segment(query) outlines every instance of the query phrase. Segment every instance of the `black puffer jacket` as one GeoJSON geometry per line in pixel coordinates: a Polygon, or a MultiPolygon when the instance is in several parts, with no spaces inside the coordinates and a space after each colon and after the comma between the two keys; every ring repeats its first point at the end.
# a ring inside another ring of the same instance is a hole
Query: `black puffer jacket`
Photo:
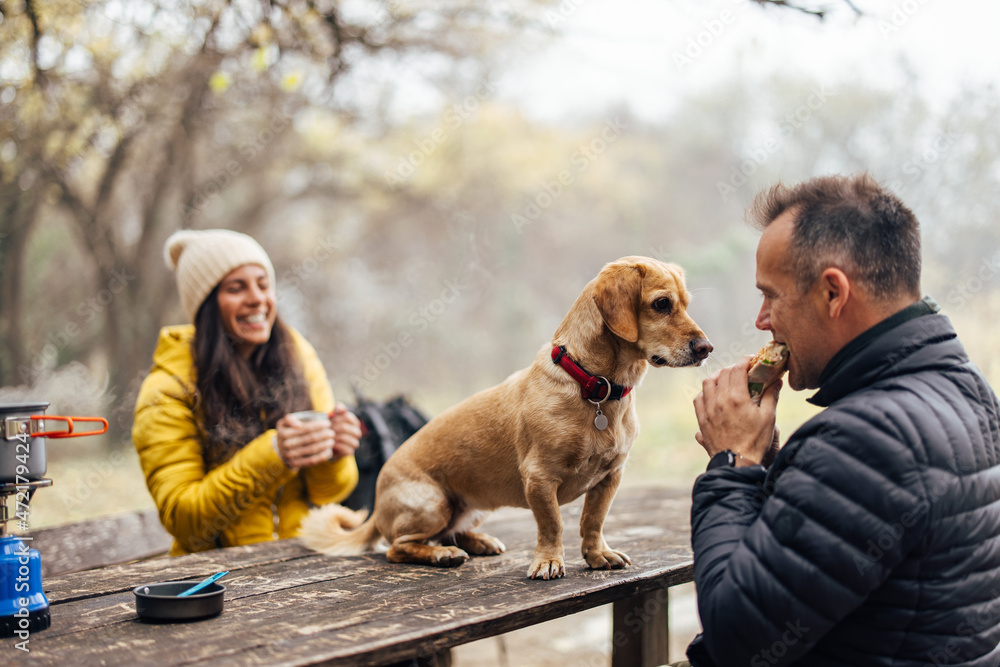
{"type": "Polygon", "coordinates": [[[704,632],[688,650],[694,667],[763,667],[773,665],[930,667],[940,665],[1000,667],[1000,406],[993,391],[969,360],[948,319],[938,314],[935,302],[927,298],[868,331],[837,355],[824,372],[812,403],[829,407],[794,433],[768,471],[760,467],[715,469],[697,478],[693,493],[692,528],[696,584],[704,632]]]}

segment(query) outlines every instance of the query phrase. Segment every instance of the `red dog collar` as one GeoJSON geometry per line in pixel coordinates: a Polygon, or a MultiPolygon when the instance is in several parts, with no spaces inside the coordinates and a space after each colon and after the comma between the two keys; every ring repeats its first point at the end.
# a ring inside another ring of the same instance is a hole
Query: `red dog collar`
{"type": "Polygon", "coordinates": [[[572,360],[569,356],[564,346],[553,346],[551,356],[554,364],[561,366],[569,375],[581,385],[581,397],[591,401],[620,400],[630,392],[632,388],[616,384],[600,376],[593,376],[572,360]]]}

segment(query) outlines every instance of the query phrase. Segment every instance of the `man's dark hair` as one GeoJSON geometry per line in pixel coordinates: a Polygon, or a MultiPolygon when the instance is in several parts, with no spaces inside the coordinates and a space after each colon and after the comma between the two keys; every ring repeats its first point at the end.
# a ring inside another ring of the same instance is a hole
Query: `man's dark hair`
{"type": "Polygon", "coordinates": [[[851,176],[827,176],[814,178],[791,187],[779,183],[759,193],[747,213],[747,221],[760,232],[784,212],[791,211],[795,216],[791,245],[791,265],[800,293],[806,292],[826,267],[835,266],[866,289],[875,299],[886,300],[920,293],[921,252],[919,224],[914,214],[892,193],[867,174],[851,176]]]}

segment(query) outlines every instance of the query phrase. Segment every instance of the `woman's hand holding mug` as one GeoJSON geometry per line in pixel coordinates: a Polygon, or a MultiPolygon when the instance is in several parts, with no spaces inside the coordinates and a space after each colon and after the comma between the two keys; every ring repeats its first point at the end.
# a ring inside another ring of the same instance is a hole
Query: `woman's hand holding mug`
{"type": "Polygon", "coordinates": [[[353,454],[358,447],[361,435],[360,420],[343,404],[338,403],[332,413],[328,414],[318,411],[304,411],[287,414],[276,423],[277,436],[275,444],[278,455],[289,468],[300,469],[353,454]]]}

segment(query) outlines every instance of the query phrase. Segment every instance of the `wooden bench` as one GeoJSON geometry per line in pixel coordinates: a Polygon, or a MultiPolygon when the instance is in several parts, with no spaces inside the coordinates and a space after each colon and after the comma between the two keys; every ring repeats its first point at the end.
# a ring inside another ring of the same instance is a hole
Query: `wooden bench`
{"type": "Polygon", "coordinates": [[[121,513],[39,529],[30,533],[31,541],[27,544],[41,552],[43,578],[167,555],[174,539],[163,528],[155,509],[121,513]]]}

